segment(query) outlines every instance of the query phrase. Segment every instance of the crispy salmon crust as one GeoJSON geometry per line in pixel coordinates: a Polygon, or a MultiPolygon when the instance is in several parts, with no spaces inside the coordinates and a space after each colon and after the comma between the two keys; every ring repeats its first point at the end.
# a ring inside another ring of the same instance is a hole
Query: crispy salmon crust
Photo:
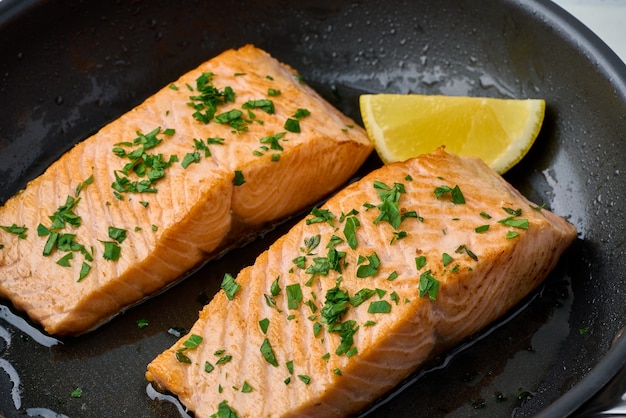
{"type": "Polygon", "coordinates": [[[542,282],[577,235],[575,228],[563,218],[537,207],[478,159],[458,157],[440,150],[408,161],[384,166],[336,194],[319,210],[302,220],[236,276],[237,291],[228,285],[203,309],[189,333],[148,365],[146,377],[159,388],[174,393],[197,416],[209,416],[220,408],[232,408],[239,417],[318,417],[343,416],[360,410],[391,389],[427,360],[478,331],[510,309],[542,282]],[[262,353],[269,343],[275,362],[262,353]],[[232,356],[226,364],[217,361],[224,356],[232,356]]]}
{"type": "Polygon", "coordinates": [[[159,291],[201,263],[248,236],[315,203],[348,180],[373,150],[365,132],[304,84],[295,70],[251,45],[225,52],[186,74],[70,150],[0,209],[0,244],[0,294],[43,326],[49,334],[77,335],[93,329],[124,309],[159,291]],[[47,256],[42,255],[54,231],[67,240],[67,234],[76,234],[72,244],[57,242],[47,256]],[[55,226],[51,218],[56,212],[79,216],[80,226],[65,221],[55,226]],[[115,234],[109,236],[109,226],[126,231],[125,241],[115,234]],[[208,102],[210,94],[218,94],[213,116],[208,102]],[[143,157],[137,159],[129,154],[143,146],[143,157]],[[129,163],[137,166],[125,175],[122,170],[129,163]],[[22,235],[11,226],[28,228],[22,235]],[[143,186],[148,192],[132,192],[143,186]],[[153,173],[154,183],[145,182],[153,173]],[[292,122],[288,131],[285,126],[289,118],[292,122]],[[72,252],[63,249],[74,244],[72,252]],[[199,119],[214,117],[207,123],[199,119]],[[121,251],[116,261],[115,250],[121,251]]]}

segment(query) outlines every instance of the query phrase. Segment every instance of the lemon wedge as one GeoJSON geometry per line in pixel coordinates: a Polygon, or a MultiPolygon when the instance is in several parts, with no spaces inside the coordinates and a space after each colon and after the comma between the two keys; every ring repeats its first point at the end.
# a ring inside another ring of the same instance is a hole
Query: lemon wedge
{"type": "Polygon", "coordinates": [[[386,163],[405,160],[426,153],[431,152],[443,145],[447,151],[460,155],[478,157],[501,175],[519,162],[532,146],[541,128],[545,111],[545,101],[541,99],[528,99],[524,100],[434,95],[402,94],[372,94],[360,96],[360,109],[364,125],[382,161],[386,163]]]}

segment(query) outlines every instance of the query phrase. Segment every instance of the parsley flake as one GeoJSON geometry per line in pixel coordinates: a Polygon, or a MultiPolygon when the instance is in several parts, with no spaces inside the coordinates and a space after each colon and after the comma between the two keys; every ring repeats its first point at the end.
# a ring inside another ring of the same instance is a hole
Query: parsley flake
{"type": "Polygon", "coordinates": [[[302,301],[303,297],[301,287],[299,283],[295,283],[286,287],[288,306],[289,309],[298,309],[298,303],[302,301]]]}
{"type": "Polygon", "coordinates": [[[228,273],[226,273],[221,284],[221,287],[224,291],[226,295],[229,300],[233,300],[236,293],[241,289],[241,285],[236,282],[233,276],[228,273]]]}
{"type": "Polygon", "coordinates": [[[380,260],[377,254],[375,252],[370,255],[366,257],[370,264],[364,264],[358,267],[357,272],[357,277],[362,278],[375,276],[378,271],[379,266],[380,268],[380,260]]]}
{"type": "Polygon", "coordinates": [[[428,295],[431,300],[435,300],[438,292],[439,285],[439,281],[431,274],[431,270],[428,270],[420,275],[419,290],[419,296],[423,297],[428,295]]]}
{"type": "Polygon", "coordinates": [[[278,367],[278,363],[275,356],[274,352],[268,339],[266,338],[265,338],[260,348],[260,350],[265,360],[272,365],[276,367],[278,367]]]}
{"type": "Polygon", "coordinates": [[[232,184],[236,186],[240,186],[244,184],[245,183],[245,179],[243,174],[242,171],[238,170],[235,170],[234,175],[234,177],[232,181],[232,184]]]}
{"type": "Polygon", "coordinates": [[[26,231],[29,229],[24,226],[18,226],[15,224],[10,225],[12,226],[0,226],[1,229],[12,234],[16,235],[21,239],[26,239],[27,237],[26,231]]]}

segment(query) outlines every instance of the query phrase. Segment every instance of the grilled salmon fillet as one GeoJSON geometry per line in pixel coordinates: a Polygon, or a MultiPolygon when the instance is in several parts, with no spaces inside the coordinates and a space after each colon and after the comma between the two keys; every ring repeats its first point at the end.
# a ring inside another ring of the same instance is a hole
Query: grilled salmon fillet
{"type": "Polygon", "coordinates": [[[349,179],[373,149],[364,131],[303,83],[296,71],[249,44],[237,50],[229,50],[197,67],[74,147],[0,208],[0,296],[7,298],[52,334],[77,335],[92,329],[124,309],[160,290],[201,263],[248,236],[317,202],[349,179]]]}
{"type": "Polygon", "coordinates": [[[189,333],[147,365],[146,377],[159,388],[173,393],[200,418],[219,411],[233,410],[240,417],[319,417],[342,416],[360,410],[399,383],[428,359],[480,330],[520,301],[545,278],[577,235],[575,228],[562,218],[531,203],[502,178],[478,159],[464,158],[440,150],[405,162],[384,166],[336,194],[323,207],[314,210],[234,278],[227,275],[218,294],[205,306],[189,333]]]}

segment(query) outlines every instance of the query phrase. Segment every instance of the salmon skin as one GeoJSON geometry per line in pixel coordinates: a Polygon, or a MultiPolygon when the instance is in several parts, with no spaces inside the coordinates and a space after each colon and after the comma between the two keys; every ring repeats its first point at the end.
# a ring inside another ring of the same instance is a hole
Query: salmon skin
{"type": "Polygon", "coordinates": [[[296,71],[249,44],[237,50],[226,51],[189,72],[70,150],[0,209],[0,294],[54,335],[78,335],[93,329],[123,310],[162,289],[200,264],[248,237],[317,202],[349,180],[373,149],[363,129],[330,105],[304,83],[296,71]]]}
{"type": "Polygon", "coordinates": [[[174,393],[198,418],[230,410],[240,417],[319,417],[344,416],[360,410],[401,382],[420,365],[476,332],[505,313],[542,282],[577,235],[574,227],[562,218],[531,203],[501,177],[477,159],[457,157],[442,150],[404,162],[386,165],[345,188],[320,208],[314,210],[234,278],[225,276],[221,291],[203,309],[190,332],[148,364],[146,376],[157,388],[174,393]]]}

